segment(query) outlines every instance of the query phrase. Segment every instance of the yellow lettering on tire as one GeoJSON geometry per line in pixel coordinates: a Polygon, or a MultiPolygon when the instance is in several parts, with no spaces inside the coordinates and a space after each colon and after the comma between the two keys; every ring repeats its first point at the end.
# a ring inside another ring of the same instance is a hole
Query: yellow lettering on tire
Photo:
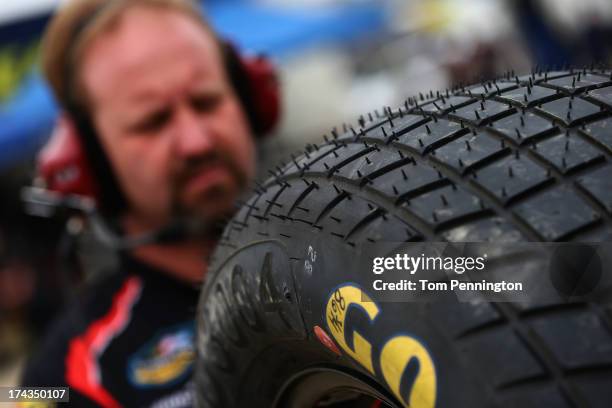
{"type": "MultiPolygon", "coordinates": [[[[392,391],[408,408],[435,408],[437,389],[437,382],[434,364],[428,351],[417,339],[406,335],[398,335],[388,340],[382,349],[380,356],[380,368],[384,380],[392,391]],[[415,375],[405,400],[401,394],[402,378],[406,369],[412,363],[417,363],[415,375]]],[[[370,373],[375,374],[374,369],[372,351],[372,344],[356,331],[349,333],[353,340],[352,348],[346,343],[346,322],[349,306],[357,306],[362,312],[366,314],[371,322],[378,316],[380,310],[376,303],[364,292],[359,288],[349,283],[339,288],[330,296],[326,308],[326,317],[327,325],[333,337],[343,351],[367,369],[370,373]]]]}
{"type": "Polygon", "coordinates": [[[419,366],[414,382],[408,396],[408,400],[404,401],[406,405],[412,408],[432,408],[435,406],[436,392],[436,376],[434,364],[427,350],[414,338],[407,336],[397,336],[388,341],[383,348],[380,358],[381,368],[384,378],[387,383],[396,396],[401,400],[403,399],[400,393],[400,388],[403,372],[412,359],[417,359],[419,366]]]}
{"type": "Polygon", "coordinates": [[[352,332],[353,344],[352,350],[345,340],[345,321],[347,316],[347,312],[350,306],[359,306],[367,315],[370,321],[374,320],[379,312],[379,308],[362,290],[355,286],[351,285],[347,285],[337,289],[332,295],[328,301],[326,309],[326,318],[328,327],[335,340],[346,353],[361,364],[369,371],[374,374],[372,358],[372,345],[361,334],[356,331],[352,332]]]}

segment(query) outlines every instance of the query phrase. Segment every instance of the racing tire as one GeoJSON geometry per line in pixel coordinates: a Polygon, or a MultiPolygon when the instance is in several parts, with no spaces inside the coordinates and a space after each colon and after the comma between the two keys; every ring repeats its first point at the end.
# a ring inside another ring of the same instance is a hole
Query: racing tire
{"type": "MultiPolygon", "coordinates": [[[[453,295],[437,302],[369,302],[340,323],[330,322],[329,307],[367,299],[371,277],[358,276],[352,268],[362,244],[384,242],[612,242],[612,73],[608,70],[586,69],[557,72],[536,72],[519,78],[511,74],[483,84],[409,98],[403,106],[362,116],[357,126],[335,130],[317,145],[307,145],[302,154],[275,168],[273,177],[255,188],[255,193],[228,224],[210,264],[198,309],[197,359],[195,373],[196,400],[201,407],[439,407],[609,407],[612,400],[612,309],[608,303],[588,298],[570,302],[459,302],[453,295]],[[404,361],[391,361],[386,348],[410,349],[404,361]],[[333,324],[342,324],[346,339],[333,336],[333,324]]],[[[516,258],[500,259],[499,268],[511,267],[516,258]]]]}

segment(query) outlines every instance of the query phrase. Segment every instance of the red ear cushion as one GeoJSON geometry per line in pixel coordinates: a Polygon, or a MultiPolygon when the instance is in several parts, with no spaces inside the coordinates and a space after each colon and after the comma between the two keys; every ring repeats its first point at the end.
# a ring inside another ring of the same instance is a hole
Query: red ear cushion
{"type": "Polygon", "coordinates": [[[251,107],[255,113],[257,119],[256,128],[257,135],[264,135],[270,133],[278,124],[281,114],[281,94],[280,87],[276,70],[273,64],[265,57],[260,56],[255,58],[240,57],[241,62],[248,81],[250,96],[253,106],[251,107]]]}
{"type": "Polygon", "coordinates": [[[91,198],[99,202],[99,188],[95,181],[80,139],[73,124],[68,119],[61,117],[58,121],[51,137],[38,156],[38,172],[46,184],[47,189],[65,195],[75,194],[91,198]]]}

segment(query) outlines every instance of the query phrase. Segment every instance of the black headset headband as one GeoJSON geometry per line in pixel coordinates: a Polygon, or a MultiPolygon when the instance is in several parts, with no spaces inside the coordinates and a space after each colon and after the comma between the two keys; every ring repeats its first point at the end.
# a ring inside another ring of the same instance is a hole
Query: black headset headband
{"type": "Polygon", "coordinates": [[[123,193],[119,186],[118,181],[98,138],[93,121],[82,103],[79,103],[75,94],[76,88],[76,69],[77,63],[75,54],[77,45],[84,32],[114,0],[110,0],[101,3],[76,26],[71,34],[71,40],[67,48],[66,56],[63,69],[64,81],[64,107],[74,123],[77,130],[95,178],[100,189],[100,196],[104,199],[100,204],[100,210],[107,214],[118,214],[127,202],[123,193]]]}

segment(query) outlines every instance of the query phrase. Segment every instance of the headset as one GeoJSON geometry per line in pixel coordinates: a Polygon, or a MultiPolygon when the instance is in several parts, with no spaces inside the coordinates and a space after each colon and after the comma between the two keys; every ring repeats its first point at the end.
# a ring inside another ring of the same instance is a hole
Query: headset
{"type": "MultiPolygon", "coordinates": [[[[176,239],[183,236],[191,228],[199,228],[197,224],[177,221],[166,227],[137,237],[128,238],[117,235],[109,225],[108,216],[117,216],[126,206],[126,200],[88,114],[79,105],[68,100],[64,107],[70,120],[60,117],[50,139],[37,156],[37,174],[35,187],[24,188],[21,196],[28,206],[30,213],[47,216],[50,208],[69,208],[85,214],[92,223],[94,232],[103,242],[117,249],[127,249],[148,243],[176,239]]],[[[258,139],[270,133],[278,124],[281,114],[281,92],[276,69],[272,62],[264,56],[244,56],[230,42],[218,39],[226,71],[248,120],[254,136],[258,139]]],[[[85,22],[74,34],[75,38],[89,22],[85,22]]],[[[65,66],[65,75],[71,75],[71,66],[65,66]]],[[[93,13],[90,22],[97,13],[93,13]]]]}
{"type": "MultiPolygon", "coordinates": [[[[92,199],[99,209],[107,213],[115,213],[125,203],[105,153],[101,149],[98,138],[85,119],[69,110],[73,122],[60,118],[49,140],[39,154],[37,160],[37,171],[45,189],[63,196],[76,195],[92,199]]],[[[233,46],[225,43],[226,65],[230,79],[240,100],[256,138],[260,138],[270,133],[278,123],[281,113],[281,96],[275,66],[264,56],[246,57],[239,55],[233,46]]]]}

